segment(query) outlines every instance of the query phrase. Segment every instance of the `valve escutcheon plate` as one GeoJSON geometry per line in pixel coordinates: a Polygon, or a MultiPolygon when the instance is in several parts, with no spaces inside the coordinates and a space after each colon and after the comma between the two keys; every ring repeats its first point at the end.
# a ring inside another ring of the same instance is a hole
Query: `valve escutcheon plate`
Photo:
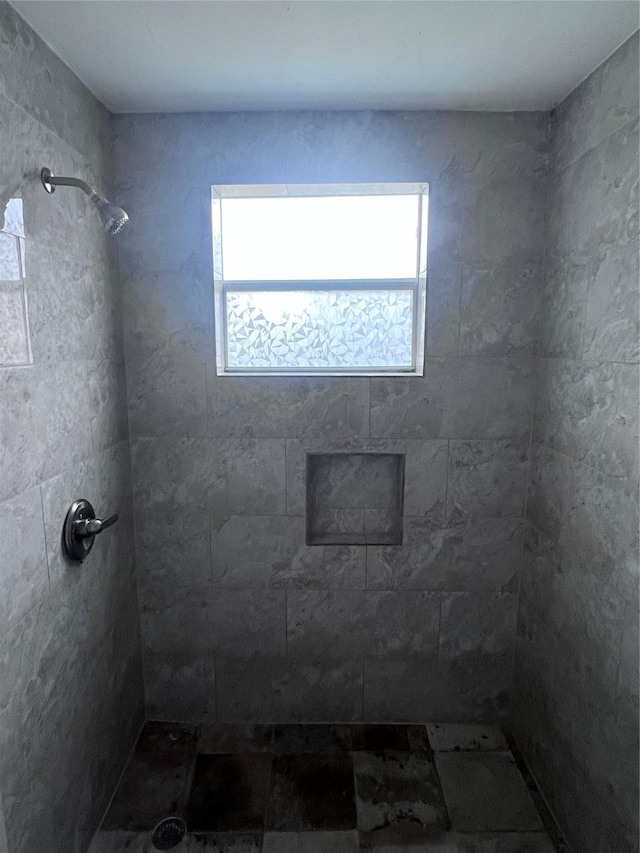
{"type": "Polygon", "coordinates": [[[63,530],[63,544],[66,557],[73,562],[81,562],[87,557],[93,546],[96,536],[87,536],[81,537],[75,534],[74,523],[81,520],[95,519],[96,515],[92,505],[87,499],[80,499],[71,504],[65,520],[63,530]]]}

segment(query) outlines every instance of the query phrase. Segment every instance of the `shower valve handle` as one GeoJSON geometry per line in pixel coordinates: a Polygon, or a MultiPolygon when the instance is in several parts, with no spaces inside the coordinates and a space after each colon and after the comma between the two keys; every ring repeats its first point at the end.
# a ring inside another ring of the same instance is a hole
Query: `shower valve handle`
{"type": "Polygon", "coordinates": [[[118,519],[117,512],[104,519],[98,519],[92,505],[87,499],[78,499],[72,504],[67,513],[63,528],[63,542],[65,555],[71,562],[81,562],[86,558],[93,547],[96,535],[114,524],[118,519]]]}
{"type": "Polygon", "coordinates": [[[95,518],[78,520],[73,523],[74,530],[74,534],[79,537],[84,537],[93,536],[100,533],[107,528],[113,525],[118,519],[118,514],[114,513],[103,520],[95,518]]]}

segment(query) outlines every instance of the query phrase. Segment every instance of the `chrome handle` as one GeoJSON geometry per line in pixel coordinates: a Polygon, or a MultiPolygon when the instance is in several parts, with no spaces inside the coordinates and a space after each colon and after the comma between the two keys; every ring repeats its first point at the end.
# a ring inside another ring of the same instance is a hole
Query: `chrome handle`
{"type": "Polygon", "coordinates": [[[95,518],[78,520],[73,523],[73,531],[75,536],[82,537],[94,536],[100,533],[105,529],[115,524],[118,519],[118,514],[115,513],[103,520],[95,518]]]}

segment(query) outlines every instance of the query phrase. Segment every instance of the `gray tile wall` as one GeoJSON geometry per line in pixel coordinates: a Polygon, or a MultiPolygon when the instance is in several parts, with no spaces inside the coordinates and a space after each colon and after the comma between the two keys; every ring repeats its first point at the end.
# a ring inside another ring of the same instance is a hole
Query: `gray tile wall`
{"type": "MultiPolygon", "coordinates": [[[[41,166],[83,177],[107,190],[113,186],[111,120],[107,112],[5,2],[0,4],[0,213],[10,198],[22,198],[26,233],[25,276],[33,365],[0,369],[0,779],[9,853],[66,853],[84,850],[100,819],[139,727],[143,708],[141,663],[133,548],[133,517],[125,399],[120,288],[112,245],[108,245],[96,216],[80,193],[63,189],[48,197],[38,180],[41,166]],[[89,498],[100,512],[119,511],[121,521],[104,536],[82,567],[66,565],[60,554],[61,525],[70,502],[80,496],[89,498]]],[[[14,316],[0,316],[2,332],[11,327],[14,316]]]]}
{"type": "Polygon", "coordinates": [[[163,718],[238,720],[482,720],[506,714],[511,677],[523,539],[524,504],[532,412],[535,349],[543,263],[548,117],[540,113],[291,113],[116,116],[117,195],[133,220],[119,243],[124,286],[128,408],[132,447],[136,536],[148,714],[163,718]],[[214,371],[210,214],[210,184],[430,181],[430,262],[425,378],[217,378],[214,371]],[[347,451],[406,454],[405,528],[403,546],[305,546],[305,454],[347,451]]]}
{"type": "Polygon", "coordinates": [[[532,474],[528,500],[526,544],[516,653],[513,721],[519,740],[547,798],[576,853],[630,853],[638,850],[638,147],[638,38],[637,33],[568,97],[552,114],[548,245],[540,340],[532,474]]]}

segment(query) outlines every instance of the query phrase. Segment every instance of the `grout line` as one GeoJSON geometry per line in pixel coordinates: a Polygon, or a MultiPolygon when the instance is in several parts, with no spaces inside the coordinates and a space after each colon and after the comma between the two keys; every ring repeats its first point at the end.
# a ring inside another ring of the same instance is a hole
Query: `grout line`
{"type": "Polygon", "coordinates": [[[445,525],[449,520],[449,468],[451,456],[450,451],[450,444],[451,440],[447,438],[446,442],[447,448],[445,472],[446,472],[445,483],[445,491],[444,514],[444,519],[445,525]]]}
{"type": "Polygon", "coordinates": [[[42,519],[44,541],[45,547],[45,556],[47,567],[49,592],[51,589],[51,571],[49,553],[49,546],[50,544],[47,540],[47,534],[45,518],[44,504],[44,500],[42,492],[42,482],[38,486],[40,498],[40,503],[42,519]]]}
{"type": "Polygon", "coordinates": [[[212,664],[214,680],[213,689],[213,721],[218,723],[218,705],[217,694],[218,674],[215,655],[213,655],[211,659],[211,664],[212,664]]]}
{"type": "Polygon", "coordinates": [[[560,825],[541,790],[536,778],[525,758],[512,731],[507,725],[502,725],[502,730],[513,758],[539,814],[545,830],[553,846],[556,853],[571,853],[571,849],[562,832],[560,825]]]}
{"type": "Polygon", "coordinates": [[[289,517],[288,489],[288,452],[287,450],[288,440],[284,438],[284,485],[285,507],[285,511],[284,515],[289,517]]]}
{"type": "Polygon", "coordinates": [[[461,329],[462,307],[462,298],[464,267],[463,263],[460,262],[458,289],[458,311],[457,334],[457,341],[455,349],[456,357],[462,357],[461,348],[461,329]]]}
{"type": "Polygon", "coordinates": [[[288,641],[288,589],[286,588],[284,589],[285,595],[285,606],[284,610],[285,624],[285,659],[289,660],[288,641]]]}
{"type": "Polygon", "coordinates": [[[214,654],[213,658],[214,662],[214,695],[215,717],[215,721],[216,723],[220,722],[219,715],[219,689],[218,668],[216,664],[217,658],[214,654]]]}
{"type": "Polygon", "coordinates": [[[124,763],[106,807],[101,817],[98,825],[91,837],[91,841],[88,848],[90,852],[93,842],[96,836],[100,831],[103,824],[104,820],[108,813],[127,769],[134,754],[141,734],[147,721],[145,714],[140,724],[138,733],[134,740],[124,763]]]}
{"type": "MultiPolygon", "coordinates": [[[[551,181],[551,171],[550,166],[547,171],[544,201],[544,239],[542,257],[541,291],[539,304],[533,361],[534,369],[528,442],[527,464],[522,519],[523,523],[518,576],[518,593],[511,665],[510,691],[512,700],[514,687],[517,647],[518,629],[522,604],[522,587],[524,571],[529,499],[533,466],[535,418],[539,386],[539,379],[541,358],[540,353],[543,317],[543,301],[545,296],[547,277],[549,230],[548,226],[549,216],[549,204],[551,181]]],[[[550,157],[552,147],[551,132],[552,128],[550,114],[547,118],[547,144],[550,157]]]]}
{"type": "Polygon", "coordinates": [[[438,630],[438,645],[436,659],[441,661],[441,647],[442,625],[442,604],[443,592],[441,589],[438,593],[439,597],[439,607],[438,630]]]}

